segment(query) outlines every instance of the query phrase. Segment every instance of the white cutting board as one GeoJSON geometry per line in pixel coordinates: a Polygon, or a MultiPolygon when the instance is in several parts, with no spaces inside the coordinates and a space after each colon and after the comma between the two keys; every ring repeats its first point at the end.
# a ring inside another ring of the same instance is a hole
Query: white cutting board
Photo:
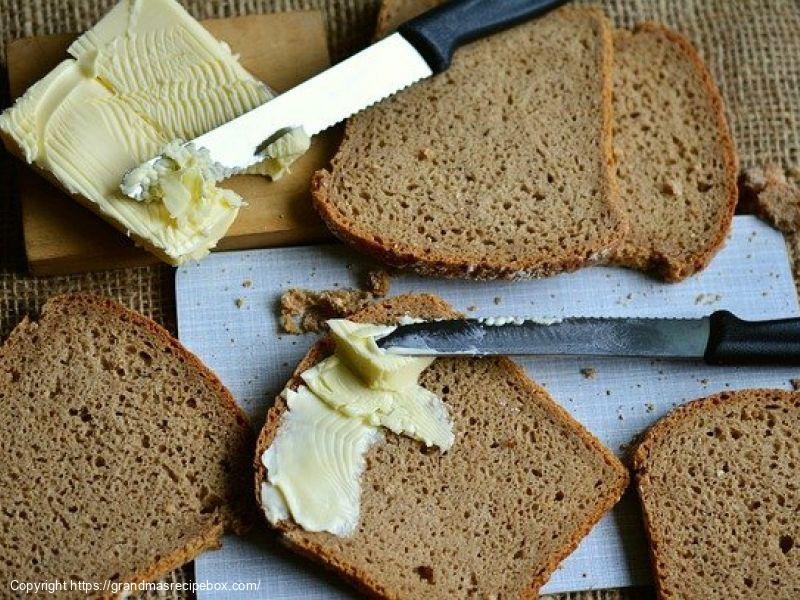
{"type": "MultiPolygon", "coordinates": [[[[786,247],[781,235],[753,217],[738,216],[726,246],[705,271],[679,284],[662,284],[631,270],[597,267],[541,280],[513,282],[473,282],[431,279],[408,275],[393,277],[391,293],[436,292],[460,310],[473,316],[524,315],[533,317],[614,316],[697,317],[723,308],[750,319],[780,318],[800,315],[786,247]]],[[[178,268],[176,282],[179,339],[218,374],[259,428],[267,408],[315,337],[279,335],[276,306],[282,290],[292,286],[316,289],[356,286],[368,262],[341,246],[329,245],[212,254],[201,263],[178,268]]],[[[527,358],[519,360],[531,377],[548,389],[552,396],[614,452],[679,403],[723,390],[764,386],[790,388],[790,378],[800,377],[800,370],[787,368],[713,368],[698,362],[675,362],[641,359],[527,358]],[[587,379],[579,371],[590,367],[596,370],[595,378],[587,379]]],[[[240,598],[303,600],[355,597],[354,593],[309,562],[290,555],[260,527],[247,538],[226,537],[222,549],[202,555],[195,564],[197,582],[210,588],[198,590],[198,600],[240,598]],[[258,591],[236,592],[235,586],[257,582],[258,591]]],[[[646,546],[635,499],[627,496],[611,513],[607,514],[553,575],[542,592],[576,591],[646,584],[650,580],[646,546]]]]}

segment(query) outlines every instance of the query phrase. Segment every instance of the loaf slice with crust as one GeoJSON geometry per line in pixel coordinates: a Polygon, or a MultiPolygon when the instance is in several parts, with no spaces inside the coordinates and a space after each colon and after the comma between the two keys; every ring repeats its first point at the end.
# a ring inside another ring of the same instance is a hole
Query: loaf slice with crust
{"type": "Polygon", "coordinates": [[[627,212],[630,229],[624,241],[611,257],[613,263],[653,272],[668,281],[680,280],[705,267],[723,243],[731,223],[737,199],[737,178],[736,155],[724,112],[723,100],[709,72],[696,50],[686,38],[656,23],[644,23],[633,31],[617,30],[614,36],[614,143],[620,199],[627,212]]]}
{"type": "MultiPolygon", "coordinates": [[[[361,482],[361,517],[357,533],[344,539],[327,533],[309,533],[286,521],[279,523],[281,539],[295,550],[329,567],[373,597],[388,598],[534,597],[561,560],[571,552],[599,518],[617,502],[628,482],[627,472],[618,459],[558,405],[510,359],[500,358],[438,358],[422,375],[419,383],[443,398],[454,420],[455,444],[447,454],[424,448],[420,442],[385,431],[385,441],[374,445],[367,453],[367,466],[361,482]]],[[[353,315],[355,321],[392,324],[405,314],[428,319],[455,316],[451,308],[438,298],[426,295],[397,296],[353,315]]],[[[277,400],[258,439],[255,461],[257,496],[266,474],[260,458],[274,438],[286,407],[282,398],[277,400]]],[[[288,386],[300,385],[299,374],[331,353],[329,339],[316,344],[298,366],[288,386]]]]}
{"type": "Polygon", "coordinates": [[[722,599],[767,598],[774,600],[795,600],[800,596],[800,393],[778,390],[758,389],[723,393],[689,403],[658,422],[643,437],[632,458],[649,538],[655,579],[660,599],[722,599]]]}
{"type": "MultiPolygon", "coordinates": [[[[48,300],[38,321],[23,320],[0,350],[0,597],[16,597],[9,587],[11,580],[34,582],[75,580],[103,585],[105,581],[120,584],[150,580],[184,563],[208,548],[217,547],[224,530],[242,532],[252,523],[251,460],[254,435],[234,400],[213,373],[154,322],[112,301],[88,295],[66,295],[48,300]]],[[[60,592],[59,598],[87,598],[87,592],[77,589],[60,592]]],[[[89,597],[117,597],[110,589],[93,592],[89,597]]]]}
{"type": "MultiPolygon", "coordinates": [[[[625,229],[624,216],[617,199],[611,157],[611,27],[600,11],[593,8],[563,8],[548,15],[459,49],[448,71],[414,85],[349,120],[343,141],[328,170],[316,172],[312,186],[315,206],[334,233],[349,244],[388,263],[432,275],[483,278],[509,278],[546,275],[576,268],[601,256],[620,241],[625,229]]],[[[385,28],[395,16],[386,6],[381,21],[385,28]]],[[[417,10],[404,3],[397,15],[408,16],[417,10]]]]}

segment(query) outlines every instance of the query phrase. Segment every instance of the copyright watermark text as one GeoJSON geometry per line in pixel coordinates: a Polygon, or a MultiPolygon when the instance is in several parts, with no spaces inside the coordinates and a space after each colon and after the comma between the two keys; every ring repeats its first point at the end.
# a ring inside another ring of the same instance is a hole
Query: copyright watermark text
{"type": "Polygon", "coordinates": [[[186,592],[213,591],[257,592],[260,588],[261,582],[218,582],[206,581],[184,582],[166,582],[162,581],[133,583],[108,580],[101,582],[66,580],[22,581],[13,579],[8,583],[11,591],[24,595],[52,595],[61,592],[82,592],[88,594],[103,592],[114,594],[131,594],[143,592],[157,592],[180,591],[186,592]]]}

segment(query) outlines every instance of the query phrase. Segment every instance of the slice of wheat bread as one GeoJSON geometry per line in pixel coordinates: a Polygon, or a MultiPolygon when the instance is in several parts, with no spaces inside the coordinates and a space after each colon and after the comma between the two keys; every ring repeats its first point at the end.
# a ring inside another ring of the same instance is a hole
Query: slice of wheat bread
{"type": "MultiPolygon", "coordinates": [[[[611,28],[600,11],[593,8],[562,8],[546,16],[459,49],[448,71],[411,87],[350,119],[340,148],[327,171],[316,172],[312,185],[315,206],[334,233],[345,241],[389,264],[409,267],[430,275],[483,278],[508,278],[546,275],[576,268],[599,257],[620,241],[625,229],[624,214],[617,200],[611,154],[611,28]]],[[[383,27],[394,18],[390,2],[384,8],[383,27]]],[[[411,4],[406,2],[398,14],[411,15],[411,4]]],[[[421,10],[431,3],[413,4],[421,10]]]]}
{"type": "Polygon", "coordinates": [[[643,437],[632,457],[650,543],[654,573],[660,599],[752,599],[793,600],[800,598],[800,422],[800,393],[780,390],[759,389],[723,393],[689,403],[658,422],[643,437]]]}
{"type": "Polygon", "coordinates": [[[614,35],[614,144],[620,200],[627,212],[630,229],[624,241],[612,256],[613,263],[649,271],[669,281],[680,280],[705,267],[723,243],[730,226],[737,199],[737,178],[736,155],[725,117],[723,101],[713,79],[696,50],[686,38],[656,23],[644,23],[633,31],[617,30],[614,35]]]}
{"type": "MultiPolygon", "coordinates": [[[[251,458],[254,436],[247,421],[217,377],[156,323],[110,300],[86,295],[65,295],[48,300],[38,321],[23,320],[0,350],[0,590],[0,597],[8,597],[10,581],[73,580],[101,584],[147,581],[186,562],[205,549],[217,546],[224,530],[242,532],[252,523],[251,458]]],[[[63,598],[86,598],[86,592],[78,589],[61,593],[63,598]]],[[[109,590],[96,592],[94,597],[117,597],[109,590]]]]}
{"type": "MultiPolygon", "coordinates": [[[[414,440],[387,432],[385,441],[370,448],[362,481],[361,520],[357,533],[348,538],[306,532],[287,522],[280,523],[282,538],[290,547],[336,571],[369,595],[382,598],[533,597],[561,560],[572,551],[602,514],[617,502],[627,484],[627,471],[619,461],[508,358],[474,359],[439,359],[421,375],[420,384],[443,397],[454,419],[455,446],[445,455],[414,440]]],[[[404,315],[432,318],[455,315],[450,307],[433,295],[408,295],[386,300],[350,317],[356,321],[392,323],[404,315]]],[[[258,441],[255,463],[257,495],[266,474],[260,458],[273,439],[286,406],[280,398],[271,410],[258,441]]],[[[289,386],[299,386],[299,375],[331,352],[330,341],[322,340],[301,361],[289,386]]]]}

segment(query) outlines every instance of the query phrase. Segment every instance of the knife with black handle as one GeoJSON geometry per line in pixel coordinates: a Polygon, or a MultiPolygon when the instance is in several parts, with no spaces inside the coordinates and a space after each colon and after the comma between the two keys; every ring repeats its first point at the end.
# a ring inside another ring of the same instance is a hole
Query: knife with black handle
{"type": "Polygon", "coordinates": [[[445,71],[449,66],[455,50],[464,44],[529,20],[564,2],[551,0],[455,0],[443,4],[407,22],[399,27],[398,31],[422,56],[435,74],[445,71]]]}
{"type": "Polygon", "coordinates": [[[393,353],[412,355],[445,356],[530,355],[626,356],[701,359],[710,364],[721,365],[766,364],[800,365],[800,318],[765,321],[745,321],[726,311],[717,311],[707,317],[695,319],[635,318],[571,318],[549,322],[509,318],[442,320],[402,325],[386,336],[377,340],[378,345],[393,353]]]}
{"type": "Polygon", "coordinates": [[[727,311],[717,311],[709,317],[709,335],[704,357],[705,361],[712,364],[800,364],[800,318],[791,318],[779,320],[757,321],[747,321],[739,318],[727,311]]]}
{"type": "MultiPolygon", "coordinates": [[[[188,142],[198,148],[205,148],[221,172],[235,174],[264,159],[263,149],[282,134],[290,130],[302,128],[310,137],[418,81],[446,70],[456,49],[462,44],[534,18],[565,2],[565,0],[452,0],[402,25],[398,31],[260,106],[188,142]]],[[[122,191],[136,199],[144,198],[146,182],[135,174],[140,169],[135,169],[124,176],[122,191]]],[[[158,155],[144,164],[153,164],[162,157],[158,155]]]]}

